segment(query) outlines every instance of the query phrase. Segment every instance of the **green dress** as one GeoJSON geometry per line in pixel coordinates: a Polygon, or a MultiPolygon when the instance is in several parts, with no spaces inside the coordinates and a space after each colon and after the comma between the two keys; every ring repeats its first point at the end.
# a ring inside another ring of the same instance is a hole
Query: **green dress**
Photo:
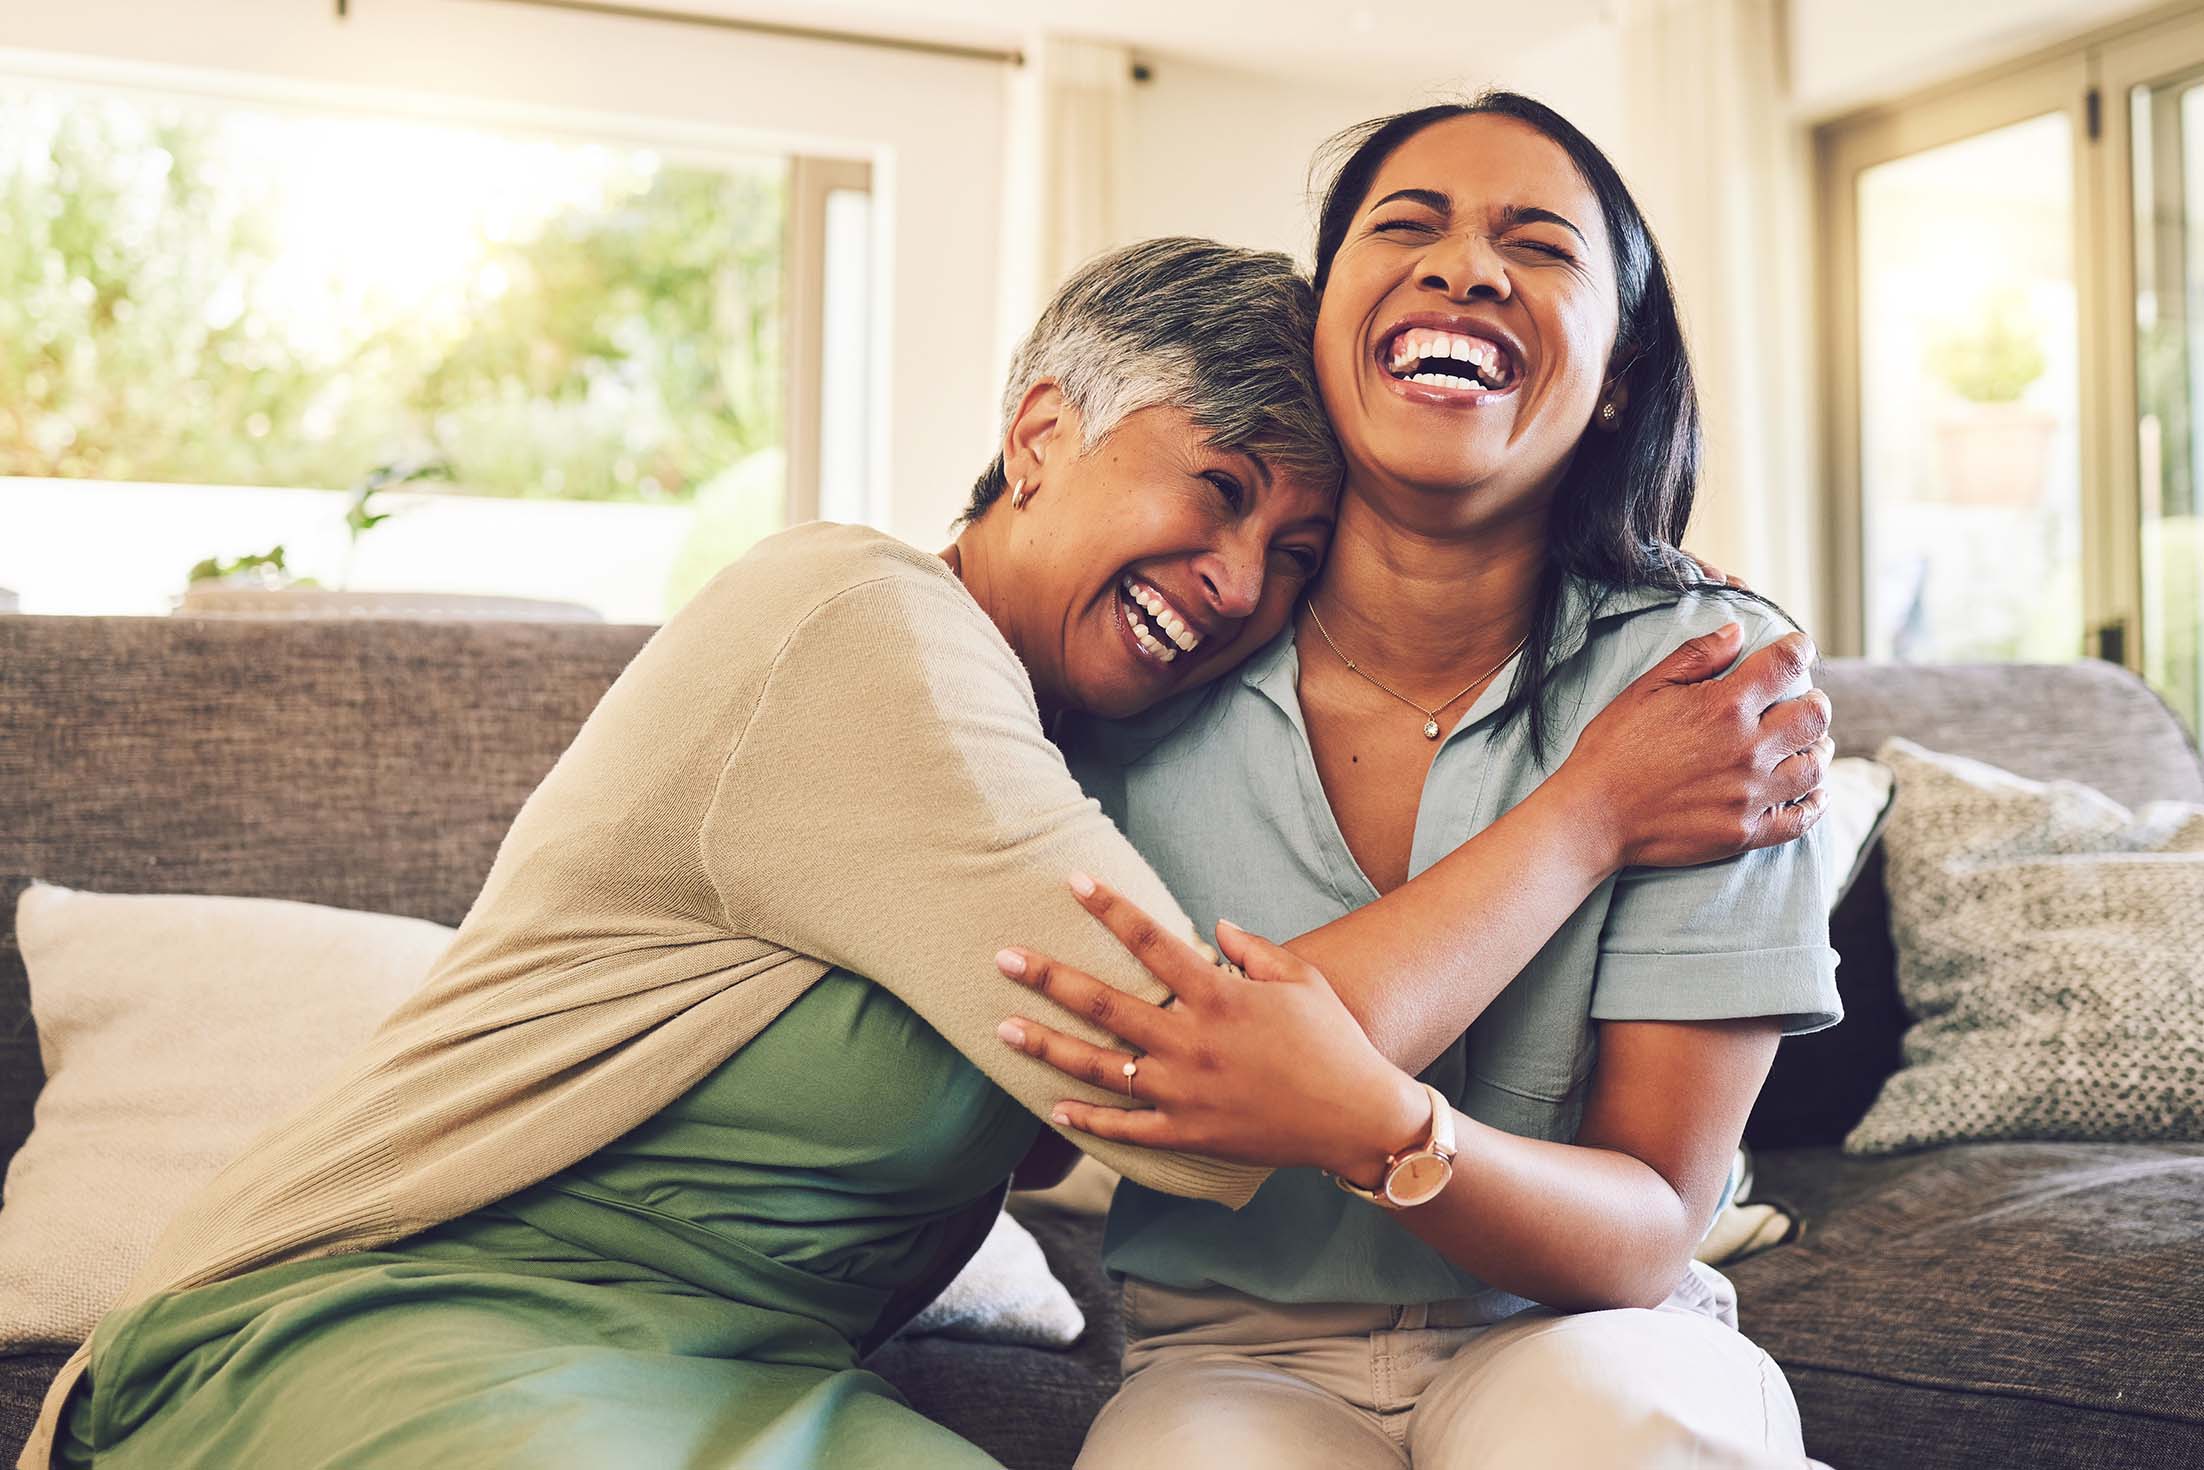
{"type": "Polygon", "coordinates": [[[110,1470],[769,1470],[993,1466],[990,1457],[906,1407],[887,1383],[857,1367],[858,1343],[976,1234],[972,1222],[1035,1138],[1038,1124],[887,990],[834,970],[687,1095],[646,1124],[538,1186],[381,1250],[278,1266],[156,1298],[99,1326],[87,1390],[74,1396],[57,1449],[58,1463],[110,1470]]]}

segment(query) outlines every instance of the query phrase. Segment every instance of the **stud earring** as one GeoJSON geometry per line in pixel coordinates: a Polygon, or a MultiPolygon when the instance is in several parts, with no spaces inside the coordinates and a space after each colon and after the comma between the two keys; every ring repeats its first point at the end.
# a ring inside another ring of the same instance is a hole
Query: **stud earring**
{"type": "Polygon", "coordinates": [[[1599,411],[1599,417],[1603,425],[1612,425],[1617,417],[1618,411],[1614,402],[1610,400],[1602,404],[1599,411]]]}
{"type": "Polygon", "coordinates": [[[1010,499],[1013,510],[1022,510],[1029,496],[1025,486],[1025,479],[1019,478],[1013,487],[1010,499]]]}

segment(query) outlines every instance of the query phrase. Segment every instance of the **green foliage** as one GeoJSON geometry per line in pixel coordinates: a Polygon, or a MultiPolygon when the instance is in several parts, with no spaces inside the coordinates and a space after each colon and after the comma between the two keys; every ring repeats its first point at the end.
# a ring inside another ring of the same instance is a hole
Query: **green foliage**
{"type": "Polygon", "coordinates": [[[348,499],[345,520],[350,546],[356,549],[360,538],[375,527],[393,518],[396,512],[376,512],[371,508],[374,497],[387,490],[408,484],[433,480],[450,482],[454,477],[450,466],[440,461],[425,463],[376,466],[352,491],[348,499]]]}
{"type": "Polygon", "coordinates": [[[2046,365],[2039,334],[2023,302],[2009,292],[1991,297],[1973,320],[1947,328],[1932,338],[1927,351],[1929,369],[1964,400],[1977,403],[2015,403],[2042,374],[2046,365]]]}
{"type": "Polygon", "coordinates": [[[0,92],[0,474],[313,487],[356,485],[394,461],[435,462],[467,493],[571,499],[684,501],[718,471],[781,440],[779,297],[784,170],[663,167],[647,154],[591,154],[604,179],[600,198],[567,207],[518,239],[488,241],[462,313],[388,313],[345,341],[323,341],[288,320],[278,286],[284,179],[260,167],[230,114],[166,104],[16,92],[0,92]]]}
{"type": "Polygon", "coordinates": [[[273,585],[314,585],[312,579],[293,579],[287,573],[285,545],[279,544],[264,553],[250,554],[233,559],[208,558],[194,565],[187,576],[187,583],[215,582],[249,578],[273,585]]]}

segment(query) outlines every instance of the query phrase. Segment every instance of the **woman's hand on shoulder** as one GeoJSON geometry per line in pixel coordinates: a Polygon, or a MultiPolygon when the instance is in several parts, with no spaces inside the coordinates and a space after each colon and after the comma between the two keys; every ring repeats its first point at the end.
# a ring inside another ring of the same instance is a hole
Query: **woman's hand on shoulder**
{"type": "Polygon", "coordinates": [[[1745,634],[1732,624],[1684,643],[1628,687],[1595,717],[1554,779],[1570,781],[1614,841],[1619,866],[1692,866],[1795,840],[1813,827],[1826,807],[1824,777],[1834,753],[1829,699],[1810,684],[1817,654],[1808,636],[1794,632],[1749,655],[1728,676],[1717,677],[1736,660],[1745,634]]]}
{"type": "Polygon", "coordinates": [[[1682,554],[1697,570],[1703,579],[1709,582],[1732,590],[1750,592],[1750,585],[1741,578],[1726,572],[1685,550],[1682,554]]]}
{"type": "Polygon", "coordinates": [[[1430,1117],[1427,1093],[1377,1051],[1321,973],[1289,952],[1231,924],[1219,924],[1217,938],[1230,966],[1170,935],[1146,913],[1106,887],[1089,881],[1072,885],[1081,902],[1173,995],[1157,1006],[1029,949],[1009,949],[997,957],[1002,973],[1123,1039],[1121,1048],[1098,1047],[1022,1015],[1004,1019],[1001,1040],[1078,1080],[1127,1095],[1122,1108],[1065,1100],[1052,1113],[1056,1124],[1107,1139],[1275,1167],[1315,1166],[1356,1176],[1421,1137],[1430,1117]]]}

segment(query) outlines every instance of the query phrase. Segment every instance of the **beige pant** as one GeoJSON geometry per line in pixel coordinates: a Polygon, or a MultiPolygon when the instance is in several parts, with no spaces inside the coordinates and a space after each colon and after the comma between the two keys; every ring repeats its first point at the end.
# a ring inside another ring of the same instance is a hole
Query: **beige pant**
{"type": "Polygon", "coordinates": [[[1699,1266],[1662,1308],[1564,1314],[1534,1310],[1493,1325],[1466,1325],[1467,1304],[1444,1302],[1425,1306],[1277,1305],[1225,1290],[1184,1291],[1128,1280],[1126,1381],[1090,1430],[1077,1470],[1521,1470],[1647,1470],[1806,1466],[1796,1405],[1778,1366],[1734,1327],[1734,1293],[1719,1272],[1699,1266]]]}

